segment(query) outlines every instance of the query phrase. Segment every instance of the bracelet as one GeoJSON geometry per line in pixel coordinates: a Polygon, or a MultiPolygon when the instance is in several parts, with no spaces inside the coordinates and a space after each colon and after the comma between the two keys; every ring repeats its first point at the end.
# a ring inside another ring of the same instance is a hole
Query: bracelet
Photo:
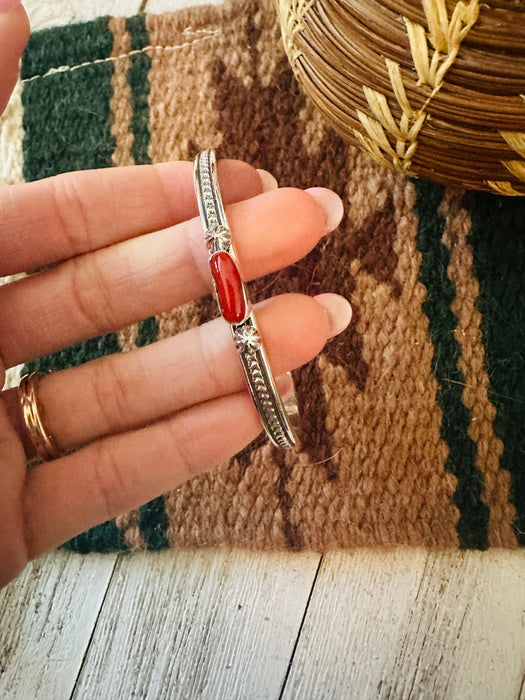
{"type": "Polygon", "coordinates": [[[285,449],[293,449],[298,443],[296,428],[299,416],[295,393],[284,403],[277,390],[257,324],[249,300],[246,286],[240,277],[237,258],[231,237],[218,182],[215,152],[207,149],[198,155],[194,163],[194,182],[200,216],[210,258],[209,262],[219,308],[224,319],[229,323],[251,395],[265,431],[275,446],[285,449]]]}

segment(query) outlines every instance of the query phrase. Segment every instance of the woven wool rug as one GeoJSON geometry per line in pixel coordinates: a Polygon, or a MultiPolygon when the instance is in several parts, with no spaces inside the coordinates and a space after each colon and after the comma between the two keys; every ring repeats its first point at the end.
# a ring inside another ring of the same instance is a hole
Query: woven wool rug
{"type": "MultiPolygon", "coordinates": [[[[329,130],[300,92],[285,58],[275,12],[251,0],[241,0],[223,6],[191,8],[172,14],[100,19],[87,24],[47,30],[33,36],[23,62],[22,79],[0,128],[0,156],[4,182],[38,179],[64,171],[193,158],[200,149],[216,147],[219,156],[240,158],[273,172],[282,186],[330,186],[344,198],[346,213],[340,228],[298,265],[251,285],[256,298],[287,291],[338,292],[353,301],[354,319],[349,330],[328,345],[319,358],[295,373],[304,440],[301,453],[283,453],[261,438],[229,462],[140,508],[77,537],[69,546],[83,552],[229,544],[253,548],[300,550],[403,545],[458,548],[516,547],[525,544],[525,200],[451,190],[386,172],[329,130]]],[[[215,304],[208,298],[33,363],[28,369],[58,369],[112,352],[126,352],[216,316],[215,304]]]]}

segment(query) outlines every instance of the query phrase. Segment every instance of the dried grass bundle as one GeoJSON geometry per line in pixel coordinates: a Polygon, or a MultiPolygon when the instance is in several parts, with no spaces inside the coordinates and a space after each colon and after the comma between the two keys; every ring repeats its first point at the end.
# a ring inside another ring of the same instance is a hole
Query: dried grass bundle
{"type": "Polygon", "coordinates": [[[292,66],[300,83],[331,125],[345,137],[358,142],[375,159],[408,175],[423,177],[464,187],[486,190],[508,195],[525,195],[525,1],[475,0],[454,2],[443,0],[279,0],[281,24],[285,46],[292,66]]]}

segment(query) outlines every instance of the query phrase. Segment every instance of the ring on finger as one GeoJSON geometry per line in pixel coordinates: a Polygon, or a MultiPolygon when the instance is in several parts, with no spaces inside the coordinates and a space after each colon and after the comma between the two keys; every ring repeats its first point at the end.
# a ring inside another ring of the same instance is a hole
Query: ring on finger
{"type": "Polygon", "coordinates": [[[63,455],[57,446],[54,437],[46,430],[42,408],[39,402],[37,393],[39,384],[41,379],[46,374],[42,372],[34,372],[34,373],[24,376],[20,382],[18,390],[23,419],[29,438],[35,449],[37,456],[43,461],[50,461],[63,455]]]}

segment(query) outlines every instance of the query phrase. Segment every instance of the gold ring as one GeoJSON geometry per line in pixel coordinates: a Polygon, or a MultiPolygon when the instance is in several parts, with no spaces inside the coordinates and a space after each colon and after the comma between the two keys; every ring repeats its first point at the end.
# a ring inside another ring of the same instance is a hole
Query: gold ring
{"type": "Polygon", "coordinates": [[[28,432],[29,436],[39,458],[44,461],[49,461],[60,457],[61,453],[56,444],[53,436],[47,432],[44,426],[43,415],[42,410],[37,397],[37,391],[41,378],[46,374],[42,372],[34,372],[34,373],[24,376],[21,381],[18,389],[21,408],[24,422],[28,432]]]}

